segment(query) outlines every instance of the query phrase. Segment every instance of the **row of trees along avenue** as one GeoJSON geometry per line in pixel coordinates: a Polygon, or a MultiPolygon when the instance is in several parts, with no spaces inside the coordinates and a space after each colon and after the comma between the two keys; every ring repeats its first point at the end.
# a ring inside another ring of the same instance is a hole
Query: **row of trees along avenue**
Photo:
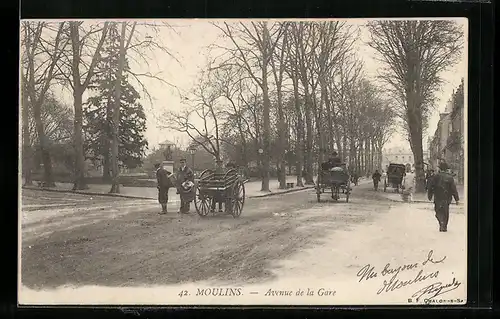
{"type": "MultiPolygon", "coordinates": [[[[191,142],[218,159],[229,158],[242,167],[258,166],[262,174],[262,189],[268,192],[270,172],[276,168],[281,189],[286,187],[285,171],[296,171],[298,186],[314,183],[314,167],[335,149],[351,169],[364,174],[380,168],[383,147],[399,124],[407,135],[415,160],[418,192],[423,190],[423,156],[422,141],[430,113],[435,103],[435,94],[442,85],[441,73],[456,63],[460,55],[463,32],[454,21],[372,21],[363,26],[344,21],[309,22],[263,21],[241,22],[214,22],[209,26],[221,36],[210,47],[210,53],[197,81],[190,91],[179,96],[184,106],[181,110],[166,109],[161,119],[161,126],[190,136],[191,142]],[[365,64],[358,54],[363,31],[379,62],[378,78],[368,77],[365,64]]],[[[45,184],[52,184],[51,156],[53,140],[43,114],[53,99],[50,89],[53,84],[62,85],[72,91],[73,107],[70,113],[74,128],[69,137],[72,145],[75,189],[86,188],[83,164],[85,158],[102,159],[104,166],[104,176],[112,180],[112,192],[119,192],[119,162],[131,167],[141,165],[147,143],[142,134],[145,129],[145,116],[138,91],[128,82],[131,77],[142,87],[145,96],[149,94],[139,78],[145,76],[167,83],[161,76],[134,73],[129,64],[130,59],[144,58],[143,65],[148,63],[145,52],[155,50],[171,56],[167,49],[144,35],[146,30],[158,30],[158,25],[108,22],[91,24],[74,21],[60,23],[22,22],[22,63],[23,141],[26,155],[30,150],[29,145],[37,145],[43,162],[45,184]],[[84,93],[90,96],[84,101],[84,93]]],[[[28,156],[23,156],[26,183],[30,183],[28,156]]]]}
{"type": "Polygon", "coordinates": [[[351,168],[362,174],[381,168],[383,146],[391,136],[396,123],[403,125],[416,161],[417,177],[417,191],[423,191],[423,161],[422,138],[436,93],[442,83],[440,73],[455,63],[460,51],[462,32],[453,21],[370,21],[364,28],[370,35],[368,45],[374,49],[382,67],[374,84],[365,73],[363,62],[357,55],[360,29],[347,22],[255,22],[225,22],[212,24],[222,35],[220,43],[212,45],[213,58],[209,58],[198,83],[188,95],[182,97],[185,107],[180,111],[167,111],[163,119],[165,127],[185,133],[196,143],[217,158],[225,154],[243,167],[256,162],[263,173],[261,190],[269,190],[269,172],[273,162],[277,168],[280,188],[286,188],[285,172],[293,165],[297,176],[297,185],[301,186],[303,176],[306,184],[313,184],[313,165],[326,160],[325,156],[335,149],[351,168]]]}

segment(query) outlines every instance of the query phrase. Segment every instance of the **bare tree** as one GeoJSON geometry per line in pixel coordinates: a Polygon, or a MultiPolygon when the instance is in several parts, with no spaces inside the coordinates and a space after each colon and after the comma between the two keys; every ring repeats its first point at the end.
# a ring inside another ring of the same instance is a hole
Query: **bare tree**
{"type": "MultiPolygon", "coordinates": [[[[318,41],[310,40],[313,38],[312,25],[310,22],[299,22],[291,26],[291,41],[293,41],[294,51],[294,66],[295,70],[293,74],[297,76],[298,83],[302,84],[302,86],[304,93],[304,107],[305,129],[303,153],[304,157],[305,179],[305,184],[314,184],[313,175],[313,155],[314,151],[313,132],[313,120],[312,107],[313,99],[311,96],[315,90],[310,87],[310,83],[308,71],[308,67],[312,59],[311,53],[315,50],[314,45],[317,45],[318,41]]],[[[291,81],[294,81],[293,76],[291,81]]]]}
{"type": "Polygon", "coordinates": [[[336,104],[336,109],[332,113],[332,120],[334,124],[335,135],[339,137],[336,142],[339,153],[345,161],[348,153],[350,167],[353,163],[353,159],[355,150],[355,137],[353,136],[355,127],[354,116],[355,105],[356,98],[355,89],[362,75],[363,65],[356,55],[351,53],[347,53],[340,57],[338,63],[335,68],[332,80],[328,83],[330,95],[332,98],[332,104],[336,104]],[[345,151],[349,148],[349,153],[345,151]]]}
{"type": "MultiPolygon", "coordinates": [[[[346,23],[338,22],[322,22],[314,24],[318,39],[318,44],[316,49],[313,54],[313,60],[311,64],[312,72],[318,79],[320,90],[320,102],[318,106],[317,117],[316,122],[320,125],[317,129],[320,148],[324,150],[333,149],[334,140],[336,140],[334,124],[334,119],[335,109],[330,96],[328,88],[328,83],[334,80],[334,73],[338,65],[343,62],[342,58],[348,54],[352,54],[353,45],[356,39],[356,34],[346,23]],[[322,119],[323,113],[327,119],[322,119]]],[[[319,160],[322,161],[320,152],[319,160]]]]}
{"type": "Polygon", "coordinates": [[[72,91],[74,112],[74,126],[73,141],[75,152],[75,172],[73,190],[84,189],[88,188],[85,181],[83,135],[83,95],[89,86],[94,75],[96,66],[100,58],[101,50],[108,30],[109,22],[102,24],[92,24],[86,29],[83,21],[70,21],[67,31],[67,36],[71,45],[70,52],[58,61],[58,67],[61,75],[65,83],[69,85],[72,91]]]}
{"type": "Polygon", "coordinates": [[[455,64],[460,55],[462,44],[463,32],[455,22],[437,20],[427,21],[376,21],[368,23],[368,28],[371,33],[371,40],[368,44],[377,51],[386,67],[380,74],[381,79],[387,84],[392,95],[398,102],[398,115],[406,123],[411,148],[415,159],[416,187],[416,192],[423,192],[425,187],[425,180],[423,168],[423,148],[422,144],[423,130],[427,120],[426,116],[435,99],[435,93],[440,87],[443,81],[440,76],[441,72],[455,64]]]}
{"type": "MultiPolygon", "coordinates": [[[[41,119],[44,126],[44,130],[46,138],[53,143],[69,142],[72,138],[73,126],[73,115],[72,108],[64,104],[60,101],[56,99],[53,95],[48,93],[41,107],[41,119]]],[[[30,111],[28,115],[28,124],[29,140],[33,146],[33,141],[38,140],[38,137],[36,127],[36,123],[33,112],[28,108],[30,111]]]]}
{"type": "Polygon", "coordinates": [[[269,94],[268,74],[273,53],[282,33],[283,29],[279,28],[279,24],[275,24],[270,28],[267,21],[262,22],[240,23],[236,25],[229,25],[227,22],[222,25],[214,24],[232,43],[233,48],[224,48],[230,55],[232,62],[237,64],[247,72],[248,74],[262,90],[263,102],[263,166],[262,191],[269,191],[270,150],[270,110],[271,104],[269,94]]]}
{"type": "Polygon", "coordinates": [[[22,104],[21,103],[22,112],[22,169],[24,177],[24,186],[32,185],[32,153],[31,151],[32,147],[31,143],[29,121],[30,117],[29,116],[30,110],[29,99],[27,91],[27,83],[23,68],[21,68],[21,86],[22,104]]]}
{"type": "Polygon", "coordinates": [[[126,52],[130,44],[130,40],[135,30],[135,23],[133,23],[132,32],[131,30],[129,39],[126,41],[127,22],[121,22],[122,25],[120,37],[119,51],[118,66],[116,73],[114,92],[115,93],[112,123],[112,149],[111,147],[112,183],[110,193],[120,193],[119,182],[119,176],[120,172],[119,161],[119,150],[120,134],[119,130],[121,101],[121,93],[123,73],[125,61],[126,52]]]}
{"type": "Polygon", "coordinates": [[[286,127],[283,103],[283,92],[282,88],[285,71],[285,55],[288,49],[288,30],[289,23],[285,22],[278,26],[284,30],[277,34],[282,35],[282,39],[272,56],[270,62],[274,79],[274,84],[275,84],[277,100],[276,107],[278,118],[277,117],[278,127],[278,156],[277,160],[279,187],[281,189],[286,189],[286,174],[284,162],[287,141],[286,138],[286,127]]]}
{"type": "MultiPolygon", "coordinates": [[[[22,74],[22,78],[25,82],[22,86],[23,91],[28,95],[23,97],[24,106],[23,119],[28,121],[29,107],[32,108],[38,138],[42,156],[42,161],[44,165],[44,184],[47,186],[55,186],[52,174],[52,164],[48,146],[49,142],[45,133],[45,128],[42,119],[42,113],[41,109],[52,81],[54,80],[56,73],[56,65],[67,43],[63,36],[65,24],[61,23],[55,30],[50,26],[43,22],[23,22],[22,26],[24,38],[23,40],[24,48],[24,52],[23,65],[25,69],[22,74]],[[55,33],[55,37],[50,39],[46,38],[51,33],[55,33]]],[[[25,145],[29,145],[28,136],[23,134],[25,145]]],[[[28,122],[25,122],[24,128],[27,128],[28,122]]],[[[25,130],[25,134],[29,134],[25,130]]]]}
{"type": "Polygon", "coordinates": [[[187,134],[194,144],[200,146],[217,159],[221,159],[221,139],[220,134],[222,125],[221,120],[222,110],[217,101],[222,97],[219,91],[213,89],[213,78],[211,71],[207,71],[201,78],[198,84],[194,89],[191,98],[184,96],[182,97],[187,104],[185,108],[178,112],[168,111],[164,113],[162,128],[170,129],[187,134]]]}

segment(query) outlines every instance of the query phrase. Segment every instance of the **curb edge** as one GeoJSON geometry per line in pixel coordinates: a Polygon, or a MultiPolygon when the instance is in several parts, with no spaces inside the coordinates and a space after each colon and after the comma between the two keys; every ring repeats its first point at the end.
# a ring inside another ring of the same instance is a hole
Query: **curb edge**
{"type": "Polygon", "coordinates": [[[65,190],[59,189],[43,188],[31,187],[27,187],[23,186],[22,189],[25,189],[39,191],[45,191],[63,193],[77,194],[86,195],[100,196],[115,197],[128,198],[135,199],[154,200],[154,198],[137,196],[118,194],[102,193],[98,193],[82,191],[65,190]]]}

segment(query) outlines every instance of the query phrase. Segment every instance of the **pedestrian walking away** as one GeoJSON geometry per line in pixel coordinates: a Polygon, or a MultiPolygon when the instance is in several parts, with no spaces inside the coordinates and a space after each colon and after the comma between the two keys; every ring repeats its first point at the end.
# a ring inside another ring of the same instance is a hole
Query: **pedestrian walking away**
{"type": "Polygon", "coordinates": [[[434,175],[434,171],[435,170],[431,169],[426,172],[425,181],[425,188],[427,192],[428,190],[428,189],[430,182],[435,174],[434,175]]]}
{"type": "Polygon", "coordinates": [[[378,185],[381,179],[381,175],[377,169],[373,174],[372,176],[374,188],[375,191],[379,190],[378,189],[378,185]]]}
{"type": "Polygon", "coordinates": [[[190,209],[190,202],[194,200],[195,193],[194,180],[194,174],[192,170],[186,165],[186,159],[182,158],[180,161],[180,167],[178,171],[177,178],[177,187],[181,202],[179,213],[188,214],[190,209]]]}
{"type": "Polygon", "coordinates": [[[436,219],[438,220],[440,232],[446,232],[449,219],[449,206],[454,198],[457,205],[459,204],[459,197],[455,183],[453,178],[447,171],[449,167],[444,161],[439,166],[439,173],[433,176],[428,187],[428,199],[431,200],[434,198],[434,205],[436,219]]]}
{"type": "Polygon", "coordinates": [[[166,214],[167,212],[168,194],[169,188],[173,186],[173,185],[169,177],[171,173],[159,164],[155,164],[157,182],[158,196],[158,201],[162,208],[161,214],[166,214]]]}

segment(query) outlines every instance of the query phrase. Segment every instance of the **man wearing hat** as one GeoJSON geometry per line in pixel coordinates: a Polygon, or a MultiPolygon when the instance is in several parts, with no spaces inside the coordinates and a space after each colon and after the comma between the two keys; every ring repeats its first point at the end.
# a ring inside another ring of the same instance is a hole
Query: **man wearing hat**
{"type": "Polygon", "coordinates": [[[173,185],[169,177],[170,173],[163,167],[159,163],[155,164],[157,182],[158,196],[158,201],[161,205],[163,211],[159,214],[166,214],[167,212],[168,192],[170,187],[174,186],[173,185]]]}
{"type": "Polygon", "coordinates": [[[341,164],[342,162],[337,152],[333,150],[332,155],[329,160],[329,161],[333,168],[341,164]]]}
{"type": "Polygon", "coordinates": [[[445,161],[439,164],[439,173],[433,176],[430,181],[428,188],[428,199],[432,200],[434,196],[434,201],[436,216],[440,226],[438,231],[442,232],[446,232],[449,218],[449,206],[453,197],[458,206],[459,201],[459,197],[453,177],[446,171],[450,168],[445,161]]]}
{"type": "Polygon", "coordinates": [[[181,203],[179,213],[188,214],[190,209],[190,202],[194,200],[195,189],[194,184],[194,174],[192,170],[186,165],[186,159],[183,157],[180,161],[180,167],[177,176],[177,187],[180,197],[181,203]]]}

